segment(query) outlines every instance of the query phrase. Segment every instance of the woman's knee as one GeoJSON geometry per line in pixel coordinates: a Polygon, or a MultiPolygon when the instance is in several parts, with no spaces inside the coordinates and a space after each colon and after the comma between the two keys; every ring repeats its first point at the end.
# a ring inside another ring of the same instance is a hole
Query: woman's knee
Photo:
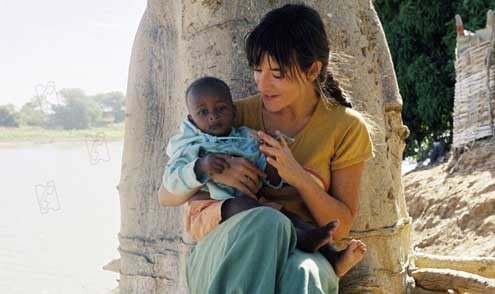
{"type": "Polygon", "coordinates": [[[292,232],[294,229],[292,224],[288,218],[279,211],[269,207],[260,207],[256,208],[255,207],[256,219],[268,228],[272,228],[277,230],[281,230],[285,232],[292,232]]]}
{"type": "Polygon", "coordinates": [[[269,243],[277,244],[282,243],[286,243],[290,246],[294,245],[296,239],[295,234],[295,230],[292,224],[288,218],[278,211],[272,208],[261,206],[240,213],[234,217],[231,218],[223,224],[224,230],[231,226],[235,227],[238,232],[237,235],[251,238],[252,242],[269,243]]]}

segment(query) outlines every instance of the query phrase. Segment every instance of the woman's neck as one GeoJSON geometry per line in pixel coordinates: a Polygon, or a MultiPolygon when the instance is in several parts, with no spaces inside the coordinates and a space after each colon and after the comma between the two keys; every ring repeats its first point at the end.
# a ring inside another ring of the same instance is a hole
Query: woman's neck
{"type": "Polygon", "coordinates": [[[295,123],[307,120],[310,116],[311,117],[315,110],[319,100],[319,97],[317,96],[315,91],[311,88],[310,90],[303,93],[301,99],[297,99],[294,103],[282,109],[276,113],[276,116],[289,120],[295,123]]]}
{"type": "Polygon", "coordinates": [[[294,137],[306,126],[316,109],[319,99],[313,91],[313,95],[310,94],[303,98],[296,100],[297,102],[282,109],[276,112],[269,112],[263,108],[261,116],[263,126],[267,132],[273,133],[278,130],[287,135],[294,137]]]}

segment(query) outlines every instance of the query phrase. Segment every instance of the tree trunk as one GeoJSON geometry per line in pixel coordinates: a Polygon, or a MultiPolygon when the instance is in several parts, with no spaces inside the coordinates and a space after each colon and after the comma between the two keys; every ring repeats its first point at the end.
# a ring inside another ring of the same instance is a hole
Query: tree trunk
{"type": "MultiPolygon", "coordinates": [[[[265,12],[290,1],[232,1],[194,0],[172,1],[149,0],[135,39],[129,71],[123,161],[119,186],[122,219],[119,237],[120,245],[120,293],[186,293],[185,272],[186,255],[192,244],[182,232],[182,208],[160,208],[157,199],[157,193],[166,161],[165,148],[168,140],[176,131],[186,112],[183,93],[187,84],[197,77],[211,75],[221,78],[231,86],[234,97],[243,97],[255,93],[255,86],[243,50],[243,37],[249,29],[255,26],[265,12]]],[[[325,23],[331,42],[331,51],[347,58],[338,68],[338,75],[350,78],[348,88],[352,93],[355,108],[368,113],[378,127],[373,135],[376,157],[367,164],[362,184],[359,214],[350,234],[365,241],[369,248],[366,258],[341,281],[342,293],[405,293],[407,273],[405,269],[411,252],[410,233],[410,221],[405,206],[400,175],[401,161],[406,133],[401,118],[401,101],[389,52],[380,22],[370,0],[337,0],[333,1],[305,1],[319,11],[325,23]]]]}

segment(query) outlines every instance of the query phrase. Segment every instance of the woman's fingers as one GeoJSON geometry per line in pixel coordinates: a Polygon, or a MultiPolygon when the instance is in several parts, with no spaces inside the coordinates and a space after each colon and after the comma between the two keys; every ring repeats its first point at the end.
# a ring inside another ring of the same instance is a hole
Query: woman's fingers
{"type": "Polygon", "coordinates": [[[284,137],[278,129],[276,132],[276,135],[278,135],[280,139],[280,143],[282,147],[287,147],[288,149],[288,144],[285,138],[285,135],[284,137]]]}
{"type": "Polygon", "coordinates": [[[278,161],[270,157],[268,157],[266,158],[268,163],[274,167],[278,172],[278,170],[280,167],[280,165],[278,161]]]}
{"type": "Polygon", "coordinates": [[[242,158],[238,158],[238,159],[243,167],[247,169],[247,171],[251,174],[245,174],[254,179],[258,177],[266,178],[266,174],[249,161],[241,157],[242,158]]]}
{"type": "Polygon", "coordinates": [[[221,166],[226,169],[226,168],[230,168],[230,165],[226,159],[220,156],[215,156],[214,161],[217,165],[221,166]]]}
{"type": "Polygon", "coordinates": [[[267,145],[262,145],[258,148],[266,155],[272,157],[277,157],[280,153],[280,149],[275,148],[267,145]]]}
{"type": "MultiPolygon", "coordinates": [[[[228,155],[221,155],[229,164],[229,166],[232,170],[233,176],[248,176],[253,179],[258,183],[258,177],[266,178],[266,174],[252,163],[248,160],[241,157],[236,157],[228,155]]],[[[241,181],[240,177],[238,177],[241,181]]]]}
{"type": "Polygon", "coordinates": [[[257,176],[254,178],[253,178],[249,176],[245,176],[243,181],[242,181],[244,185],[250,189],[253,193],[256,193],[258,189],[259,185],[259,179],[257,176]]]}
{"type": "Polygon", "coordinates": [[[234,174],[233,177],[239,184],[245,187],[254,193],[256,193],[258,188],[259,180],[257,176],[253,174],[234,174]]]}
{"type": "Polygon", "coordinates": [[[243,180],[239,180],[239,178],[226,173],[221,173],[223,174],[213,174],[211,178],[216,182],[219,183],[235,188],[244,194],[248,195],[252,197],[256,198],[256,189],[250,188],[254,185],[248,184],[246,180],[242,181],[243,180]]]}
{"type": "Polygon", "coordinates": [[[280,143],[274,138],[270,135],[262,131],[258,131],[258,136],[259,136],[262,141],[263,139],[264,144],[271,146],[278,147],[280,147],[280,143]]]}
{"type": "Polygon", "coordinates": [[[223,172],[224,168],[222,165],[215,162],[213,162],[212,165],[212,169],[215,173],[219,174],[223,172]]]}
{"type": "Polygon", "coordinates": [[[256,194],[257,190],[257,183],[252,179],[247,176],[241,176],[234,176],[229,178],[230,181],[232,181],[232,185],[230,185],[243,193],[252,197],[256,198],[255,192],[256,194]]]}
{"type": "MultiPolygon", "coordinates": [[[[223,175],[214,175],[214,180],[223,184],[233,187],[237,189],[243,193],[252,197],[256,197],[255,194],[257,192],[259,184],[259,177],[265,178],[266,174],[249,161],[241,157],[234,157],[229,155],[223,154],[217,154],[218,157],[226,161],[229,165],[227,173],[225,173],[225,169],[223,175]]],[[[214,162],[220,164],[220,162],[214,162]]]]}
{"type": "Polygon", "coordinates": [[[255,199],[257,199],[257,197],[251,190],[244,186],[240,186],[242,187],[237,187],[238,190],[244,194],[255,199]]]}

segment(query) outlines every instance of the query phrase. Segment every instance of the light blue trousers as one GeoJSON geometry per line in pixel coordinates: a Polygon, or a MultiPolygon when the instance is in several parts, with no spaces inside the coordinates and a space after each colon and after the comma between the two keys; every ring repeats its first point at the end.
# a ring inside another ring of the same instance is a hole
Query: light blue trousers
{"type": "Polygon", "coordinates": [[[279,212],[273,209],[265,207],[260,207],[239,213],[223,223],[197,244],[188,258],[187,269],[187,282],[191,294],[201,294],[205,293],[216,294],[230,293],[261,294],[277,293],[288,294],[338,293],[338,284],[339,280],[328,261],[319,253],[312,254],[303,252],[295,248],[296,240],[295,230],[289,219],[279,212]]]}

